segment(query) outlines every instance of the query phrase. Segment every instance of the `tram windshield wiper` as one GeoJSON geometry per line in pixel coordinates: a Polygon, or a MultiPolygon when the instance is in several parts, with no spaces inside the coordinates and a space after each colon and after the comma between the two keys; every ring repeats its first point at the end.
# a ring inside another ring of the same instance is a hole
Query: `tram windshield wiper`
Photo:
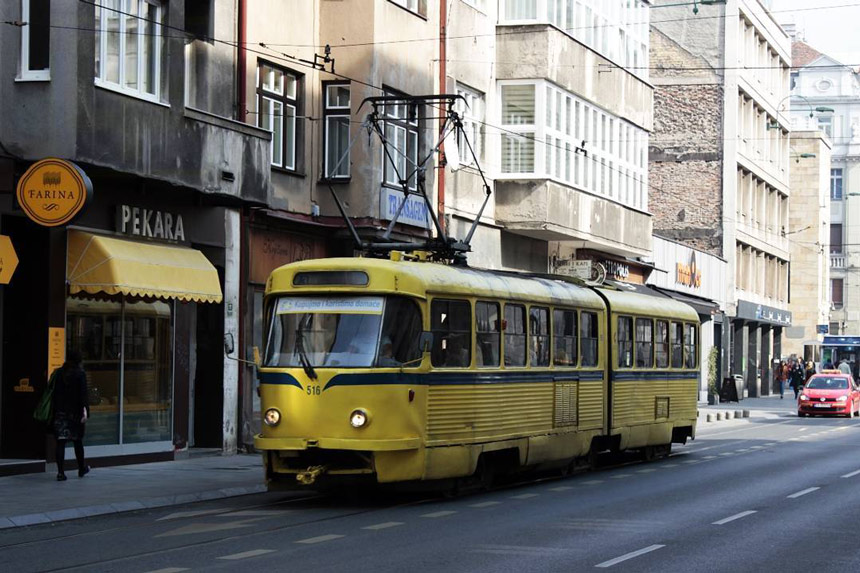
{"type": "Polygon", "coordinates": [[[309,326],[311,315],[308,315],[300,321],[296,331],[295,351],[298,355],[299,359],[304,371],[309,378],[313,379],[317,379],[317,373],[311,364],[304,347],[304,336],[303,332],[305,327],[309,326]]]}

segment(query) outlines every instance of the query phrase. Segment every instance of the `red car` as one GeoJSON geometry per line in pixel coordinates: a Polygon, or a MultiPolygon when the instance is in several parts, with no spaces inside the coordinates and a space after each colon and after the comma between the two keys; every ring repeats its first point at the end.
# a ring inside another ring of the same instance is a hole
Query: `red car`
{"type": "Polygon", "coordinates": [[[844,415],[850,418],[855,412],[860,418],[860,389],[850,375],[836,371],[817,374],[809,378],[798,399],[798,416],[817,415],[844,415]]]}

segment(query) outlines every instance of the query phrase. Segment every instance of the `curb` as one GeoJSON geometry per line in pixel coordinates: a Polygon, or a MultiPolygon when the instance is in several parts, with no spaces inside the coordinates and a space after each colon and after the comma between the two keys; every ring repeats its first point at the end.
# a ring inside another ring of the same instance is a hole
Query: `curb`
{"type": "Polygon", "coordinates": [[[233,487],[196,493],[141,499],[143,500],[117,502],[110,504],[67,509],[7,517],[0,517],[0,530],[33,525],[73,520],[102,515],[113,514],[205,501],[267,492],[266,486],[261,484],[256,486],[246,487],[233,487]]]}

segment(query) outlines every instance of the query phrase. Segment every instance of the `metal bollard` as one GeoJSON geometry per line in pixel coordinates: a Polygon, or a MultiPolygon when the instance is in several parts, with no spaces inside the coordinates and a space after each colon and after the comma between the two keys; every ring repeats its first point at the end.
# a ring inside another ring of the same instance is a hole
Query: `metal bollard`
{"type": "Polygon", "coordinates": [[[706,416],[706,422],[712,422],[714,421],[714,417],[713,414],[709,413],[706,416]]]}
{"type": "Polygon", "coordinates": [[[717,412],[716,415],[716,420],[721,422],[723,414],[721,412],[717,412]]]}
{"type": "Polygon", "coordinates": [[[746,409],[744,410],[743,411],[743,417],[745,418],[749,418],[750,416],[750,410],[746,409]]]}

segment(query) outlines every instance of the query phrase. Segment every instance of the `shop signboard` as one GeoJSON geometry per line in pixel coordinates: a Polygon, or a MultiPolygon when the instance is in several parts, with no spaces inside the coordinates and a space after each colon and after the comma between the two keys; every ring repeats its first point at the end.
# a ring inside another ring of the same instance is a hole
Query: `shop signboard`
{"type": "Polygon", "coordinates": [[[54,158],[46,158],[33,164],[19,180],[16,195],[20,207],[31,220],[40,225],[48,227],[58,227],[70,223],[92,201],[93,191],[92,182],[83,170],[72,162],[54,158]]]}
{"type": "Polygon", "coordinates": [[[19,260],[9,236],[4,235],[0,235],[0,284],[9,284],[13,274],[17,267],[19,260]]]}
{"type": "Polygon", "coordinates": [[[430,218],[426,203],[420,195],[415,194],[411,194],[407,196],[405,205],[400,209],[401,204],[404,199],[403,191],[382,187],[380,199],[380,219],[391,221],[397,216],[397,223],[425,228],[429,228],[430,222],[430,218]]]}

